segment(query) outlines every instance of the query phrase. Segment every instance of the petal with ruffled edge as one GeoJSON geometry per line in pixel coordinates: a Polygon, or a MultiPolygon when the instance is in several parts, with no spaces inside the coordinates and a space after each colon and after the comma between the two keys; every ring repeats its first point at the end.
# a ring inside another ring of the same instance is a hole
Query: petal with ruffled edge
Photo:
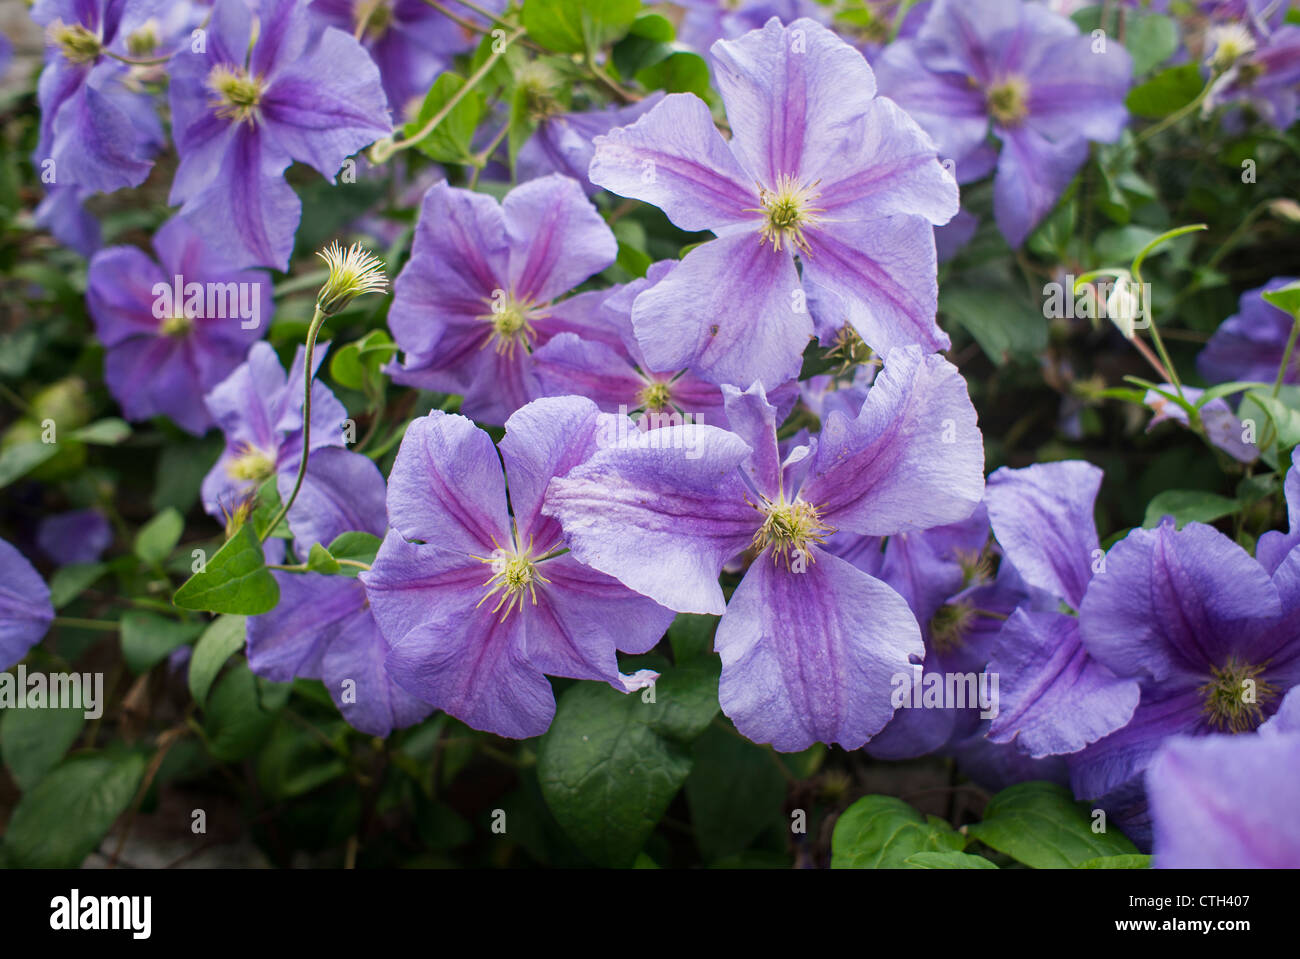
{"type": "Polygon", "coordinates": [[[511,289],[515,295],[533,302],[549,302],[612,264],[617,256],[618,244],[611,230],[574,179],[556,174],[522,184],[507,194],[502,204],[509,248],[509,277],[511,289]]]}
{"type": "MultiPolygon", "coordinates": [[[[383,537],[386,529],[386,489],[383,477],[376,465],[367,456],[338,448],[325,448],[311,454],[303,483],[287,517],[290,528],[294,535],[296,552],[305,559],[312,545],[318,543],[326,547],[343,532],[359,531],[383,537]]],[[[282,501],[286,500],[293,487],[294,476],[283,472],[278,476],[277,486],[282,501]]]]}
{"type": "Polygon", "coordinates": [[[1094,506],[1103,476],[1101,469],[1082,461],[1065,461],[1032,465],[1022,469],[1000,468],[989,477],[984,496],[994,533],[1007,558],[1029,584],[1065,600],[1076,610],[1082,602],[1100,548],[1094,522],[1094,506]]]}
{"type": "Polygon", "coordinates": [[[460,352],[441,342],[451,327],[459,331],[455,340],[466,339],[464,351],[478,350],[490,334],[491,327],[477,318],[489,314],[494,293],[506,284],[508,257],[505,217],[499,204],[489,196],[453,188],[443,181],[429,188],[423,199],[410,258],[394,283],[394,295],[387,321],[399,346],[408,353],[427,354],[437,349],[438,359],[450,362],[460,352]]]}
{"type": "Polygon", "coordinates": [[[984,143],[989,130],[989,119],[985,97],[979,89],[969,83],[964,73],[935,73],[925,67],[919,60],[915,41],[900,40],[887,46],[875,65],[881,94],[900,105],[933,138],[940,157],[957,162],[984,143]]]}
{"type": "Polygon", "coordinates": [[[747,738],[786,752],[802,750],[819,741],[855,750],[883,728],[893,715],[893,676],[910,673],[910,658],[925,654],[918,625],[905,601],[885,584],[870,577],[839,558],[818,550],[804,572],[793,572],[761,555],[739,585],[717,630],[715,646],[723,662],[718,696],[724,711],[747,738]]]}
{"type": "Polygon", "coordinates": [[[542,512],[559,520],[575,558],[668,607],[685,612],[721,614],[726,604],[717,577],[723,565],[748,545],[762,521],[759,513],[746,499],[749,492],[737,469],[750,453],[750,448],[734,434],[713,427],[691,425],[602,437],[601,447],[588,462],[549,484],[542,512]]]}
{"type": "Polygon", "coordinates": [[[1139,685],[1135,680],[1118,678],[1109,669],[1092,659],[1080,643],[1077,618],[1053,612],[1028,612],[1022,609],[1012,613],[995,642],[988,671],[999,676],[999,712],[991,721],[988,736],[994,743],[1013,743],[1034,758],[1075,752],[1122,727],[1133,714],[1140,697],[1139,685]]]}
{"type": "Polygon", "coordinates": [[[797,376],[813,324],[804,304],[799,278],[789,254],[762,242],[757,233],[741,232],[712,240],[691,251],[674,271],[635,299],[632,316],[638,342],[647,362],[656,370],[690,369],[715,383],[749,384],[757,380],[773,388],[797,376]]]}
{"type": "Polygon", "coordinates": [[[588,175],[591,182],[621,196],[635,198],[659,207],[675,225],[686,231],[716,230],[749,222],[758,225],[758,188],[753,176],[741,166],[718,131],[706,104],[693,94],[671,94],[633,124],[594,139],[595,150],[588,175]]]}
{"type": "Polygon", "coordinates": [[[810,249],[802,259],[806,280],[842,298],[846,315],[866,344],[882,354],[896,347],[919,344],[928,351],[946,350],[952,345],[947,335],[937,324],[937,257],[932,224],[921,216],[901,215],[866,221],[821,221],[803,231],[810,249]]]}
{"type": "Polygon", "coordinates": [[[1159,682],[1174,676],[1200,683],[1209,678],[1211,667],[1222,667],[1230,656],[1257,666],[1268,656],[1265,624],[1281,612],[1278,591],[1263,568],[1232,540],[1213,528],[1193,521],[1178,531],[1170,518],[1155,529],[1135,529],[1108,551],[1103,572],[1094,575],[1080,608],[1082,641],[1091,654],[1121,676],[1150,676],[1159,682]]]}
{"type": "Polygon", "coordinates": [[[1004,141],[994,181],[994,209],[997,226],[1012,248],[1017,248],[1053,207],[1089,155],[1088,141],[1080,136],[1057,142],[1049,141],[1035,130],[1024,125],[1010,129],[997,128],[995,132],[1004,141]]]}
{"type": "Polygon", "coordinates": [[[28,560],[10,543],[0,539],[0,669],[7,669],[24,658],[29,650],[46,634],[54,615],[47,586],[28,560]]]}
{"type": "Polygon", "coordinates": [[[752,31],[735,40],[719,40],[710,49],[715,76],[733,134],[731,147],[741,163],[771,189],[781,175],[814,178],[825,170],[836,147],[847,136],[855,133],[859,119],[871,110],[876,84],[873,72],[860,52],[817,22],[803,17],[785,26],[774,16],[759,30],[752,31]]]}
{"type": "Polygon", "coordinates": [[[866,535],[888,535],[953,523],[968,517],[980,503],[984,488],[982,439],[965,383],[958,370],[939,355],[923,355],[916,346],[890,351],[856,420],[835,411],[824,424],[810,471],[799,496],[818,508],[822,520],[839,529],[866,535]]]}
{"type": "Polygon", "coordinates": [[[437,410],[409,424],[389,477],[387,503],[389,525],[406,538],[432,544],[441,549],[470,555],[487,556],[497,547],[509,548],[512,542],[501,461],[490,437],[466,417],[437,410]]]}

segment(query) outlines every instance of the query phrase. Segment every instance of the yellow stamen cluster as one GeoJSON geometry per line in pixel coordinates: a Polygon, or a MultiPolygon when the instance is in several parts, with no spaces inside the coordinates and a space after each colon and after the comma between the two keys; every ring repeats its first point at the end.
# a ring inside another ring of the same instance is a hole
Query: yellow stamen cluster
{"type": "Polygon", "coordinates": [[[251,481],[260,482],[270,477],[275,471],[275,459],[263,450],[245,444],[227,464],[226,469],[229,478],[239,481],[251,481]]]}
{"type": "Polygon", "coordinates": [[[522,553],[498,546],[489,557],[474,557],[491,566],[494,574],[483,584],[486,591],[476,608],[499,593],[500,597],[491,612],[495,613],[504,609],[500,620],[503,624],[511,612],[517,608],[522,609],[525,592],[529,596],[532,605],[537,605],[537,585],[550,583],[538,570],[539,559],[535,558],[531,541],[528,550],[522,553]]]}
{"type": "Polygon", "coordinates": [[[1027,82],[1021,77],[1012,76],[989,88],[987,95],[987,103],[990,114],[997,124],[1006,127],[1018,126],[1028,115],[1028,104],[1029,90],[1027,82]]]}
{"type": "Polygon", "coordinates": [[[328,266],[328,277],[317,296],[317,306],[325,316],[332,316],[344,309],[356,297],[371,293],[384,293],[388,286],[383,262],[357,243],[344,250],[336,240],[326,250],[316,253],[328,266]]]}
{"type": "Polygon", "coordinates": [[[968,604],[959,602],[946,604],[940,607],[930,621],[930,636],[932,648],[936,653],[943,654],[955,651],[964,645],[968,631],[976,616],[975,610],[968,604]]]}
{"type": "Polygon", "coordinates": [[[56,21],[49,26],[48,35],[51,43],[59,48],[65,59],[74,64],[86,64],[94,61],[100,56],[103,44],[97,35],[81,24],[66,24],[61,21],[56,21]]]}
{"type": "Polygon", "coordinates": [[[783,497],[775,502],[764,499],[763,504],[755,506],[764,516],[763,523],[754,536],[751,547],[760,553],[770,550],[775,564],[778,558],[784,559],[787,569],[791,568],[792,557],[798,556],[810,563],[816,561],[811,548],[815,544],[824,544],[826,533],[833,532],[833,528],[821,521],[816,507],[802,500],[786,501],[783,497]]]}
{"type": "Polygon", "coordinates": [[[171,337],[182,337],[188,334],[193,328],[194,324],[192,320],[182,312],[164,319],[160,325],[160,330],[163,335],[171,337]]]}
{"type": "Polygon", "coordinates": [[[671,398],[671,388],[669,382],[658,381],[649,383],[638,393],[637,400],[639,407],[647,412],[664,410],[670,408],[671,398]]]}
{"type": "Polygon", "coordinates": [[[159,26],[156,20],[151,18],[144,23],[127,37],[127,49],[132,56],[143,57],[152,53],[159,47],[159,26]]]}
{"type": "Polygon", "coordinates": [[[522,344],[525,351],[529,350],[534,334],[532,323],[533,307],[528,301],[517,298],[513,293],[503,296],[499,294],[488,302],[492,311],[477,318],[491,324],[492,330],[484,345],[493,342],[496,352],[512,359],[516,348],[522,344]]]}
{"type": "Polygon", "coordinates": [[[218,116],[240,122],[254,122],[254,115],[261,102],[262,84],[260,79],[249,76],[247,70],[241,67],[232,68],[223,64],[212,67],[205,84],[214,95],[212,104],[218,116]]]}
{"type": "Polygon", "coordinates": [[[817,220],[817,214],[824,212],[823,208],[812,206],[818,195],[816,188],[819,181],[803,186],[793,177],[787,174],[779,174],[774,190],[759,186],[760,207],[746,209],[745,212],[756,212],[764,214],[764,222],[760,232],[761,243],[771,242],[774,250],[779,252],[784,244],[792,250],[806,255],[810,249],[803,232],[804,228],[817,220]]]}
{"type": "Polygon", "coordinates": [[[1254,731],[1264,720],[1263,707],[1278,697],[1279,690],[1268,682],[1256,679],[1264,670],[1265,666],[1246,664],[1230,657],[1223,666],[1211,668],[1212,680],[1197,689],[1204,699],[1203,711],[1210,725],[1224,732],[1238,733],[1254,731]]]}
{"type": "Polygon", "coordinates": [[[1248,56],[1256,50],[1256,43],[1249,30],[1240,24],[1233,23],[1217,27],[1210,32],[1209,40],[1214,51],[1209,62],[1213,68],[1221,71],[1226,70],[1242,58],[1248,56]]]}

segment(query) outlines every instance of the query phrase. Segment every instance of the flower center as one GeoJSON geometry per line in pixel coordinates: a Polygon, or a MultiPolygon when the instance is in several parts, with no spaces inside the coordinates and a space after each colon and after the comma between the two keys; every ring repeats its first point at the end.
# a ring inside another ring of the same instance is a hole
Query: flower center
{"type": "Polygon", "coordinates": [[[813,544],[822,544],[826,533],[833,532],[833,528],[821,521],[817,509],[811,504],[796,498],[793,502],[786,502],[783,498],[775,502],[764,499],[763,503],[754,507],[764,514],[763,524],[755,534],[751,546],[760,553],[770,549],[775,563],[778,557],[783,558],[789,570],[792,557],[798,556],[810,563],[816,561],[810,549],[813,544]]]}
{"type": "Polygon", "coordinates": [[[275,460],[264,451],[250,445],[245,445],[227,465],[227,474],[234,480],[260,482],[270,477],[275,471],[275,460]]]}
{"type": "Polygon", "coordinates": [[[164,319],[159,327],[163,335],[171,337],[183,337],[193,329],[194,324],[192,320],[182,312],[164,319]]]}
{"type": "Polygon", "coordinates": [[[637,399],[640,408],[647,411],[655,411],[668,409],[671,399],[671,392],[669,383],[661,381],[656,381],[647,384],[638,394],[637,399]]]}
{"type": "Polygon", "coordinates": [[[217,65],[211,71],[207,79],[207,86],[215,95],[212,103],[218,117],[233,119],[237,122],[252,121],[255,112],[260,103],[263,87],[261,79],[250,77],[246,69],[217,65]]]}
{"type": "Polygon", "coordinates": [[[964,645],[968,631],[975,618],[974,609],[965,602],[943,604],[932,617],[930,624],[931,646],[936,653],[945,654],[958,650],[964,645]]]}
{"type": "Polygon", "coordinates": [[[1230,657],[1224,666],[1211,668],[1212,680],[1197,689],[1204,699],[1203,711],[1209,724],[1222,731],[1237,733],[1252,731],[1258,727],[1264,719],[1263,706],[1275,699],[1279,691],[1274,685],[1255,678],[1264,671],[1264,666],[1246,664],[1230,657]]]}
{"type": "Polygon", "coordinates": [[[500,594],[499,599],[491,612],[495,613],[504,607],[500,622],[504,622],[511,612],[516,608],[522,609],[525,592],[529,597],[533,606],[537,603],[537,583],[550,583],[538,570],[539,559],[535,558],[531,542],[528,550],[522,553],[498,546],[489,557],[474,557],[491,566],[493,574],[483,585],[486,591],[477,605],[480,606],[495,595],[500,594]]]}
{"type": "Polygon", "coordinates": [[[809,246],[803,234],[803,228],[813,223],[824,209],[812,205],[819,194],[815,191],[818,181],[805,186],[788,174],[779,174],[775,189],[759,186],[760,208],[749,208],[744,212],[757,212],[763,214],[764,220],[760,233],[762,242],[771,242],[775,251],[781,251],[783,242],[793,250],[805,254],[810,252],[809,246]]]}
{"type": "Polygon", "coordinates": [[[525,300],[517,299],[513,293],[508,295],[497,295],[490,300],[491,312],[477,318],[491,323],[492,330],[487,342],[494,342],[496,351],[512,359],[517,346],[522,345],[527,352],[534,335],[532,324],[532,305],[525,300]]]}
{"type": "Polygon", "coordinates": [[[151,18],[127,37],[127,45],[128,51],[132,56],[143,57],[157,49],[159,42],[157,21],[151,18]]]}
{"type": "Polygon", "coordinates": [[[1247,56],[1255,51],[1256,45],[1254,38],[1246,28],[1240,24],[1233,23],[1224,25],[1211,30],[1209,38],[1213,46],[1213,52],[1210,60],[1211,66],[1219,70],[1226,70],[1243,57],[1247,56]]]}
{"type": "Polygon", "coordinates": [[[1013,76],[1007,78],[989,90],[987,96],[988,109],[995,122],[1001,126],[1010,127],[1016,126],[1023,121],[1028,114],[1028,83],[1022,78],[1013,76]]]}
{"type": "Polygon", "coordinates": [[[81,24],[66,24],[61,21],[54,21],[49,30],[50,41],[60,49],[65,59],[74,64],[90,63],[98,58],[102,49],[101,38],[81,24]]]}

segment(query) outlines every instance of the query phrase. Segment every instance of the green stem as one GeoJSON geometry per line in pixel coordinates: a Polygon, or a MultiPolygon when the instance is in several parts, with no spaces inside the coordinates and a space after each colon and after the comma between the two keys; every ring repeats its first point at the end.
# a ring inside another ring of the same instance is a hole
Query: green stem
{"type": "Polygon", "coordinates": [[[1277,374],[1272,393],[1273,398],[1277,398],[1284,381],[1286,373],[1290,366],[1290,361],[1300,330],[1300,314],[1293,315],[1293,324],[1283,356],[1277,374]]]}
{"type": "Polygon", "coordinates": [[[116,632],[120,630],[120,623],[116,621],[57,616],[52,619],[52,625],[94,630],[116,632]]]}
{"type": "Polygon", "coordinates": [[[506,124],[485,148],[474,156],[474,171],[469,182],[468,188],[473,191],[476,187],[481,173],[490,160],[493,153],[507,136],[510,124],[506,124]]]}
{"type": "Polygon", "coordinates": [[[326,317],[317,305],[307,334],[304,359],[304,386],[302,445],[299,466],[293,488],[276,515],[263,532],[260,538],[263,543],[286,516],[300,491],[305,475],[310,451],[311,395],[314,372],[313,366],[315,345],[320,330],[326,317]]]}
{"type": "Polygon", "coordinates": [[[520,27],[502,43],[499,49],[495,49],[467,81],[415,135],[394,141],[380,141],[371,148],[371,159],[377,163],[384,163],[396,152],[416,145],[433,132],[471,90],[488,75],[513,42],[523,35],[524,30],[520,27]]]}
{"type": "Polygon", "coordinates": [[[1159,133],[1164,131],[1195,111],[1204,101],[1223,72],[1219,70],[1214,70],[1205,85],[1195,98],[1183,107],[1170,114],[1158,123],[1140,132],[1133,140],[1134,145],[1145,142],[1159,133]]]}

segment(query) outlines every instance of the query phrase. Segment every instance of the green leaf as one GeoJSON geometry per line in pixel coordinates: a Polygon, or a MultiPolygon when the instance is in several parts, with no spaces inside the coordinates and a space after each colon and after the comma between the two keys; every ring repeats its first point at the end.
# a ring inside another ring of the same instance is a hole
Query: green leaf
{"type": "Polygon", "coordinates": [[[1130,855],[1118,855],[1102,857],[1088,860],[1080,864],[1078,868],[1089,869],[1144,869],[1151,868],[1151,855],[1132,854],[1130,855]]]}
{"type": "Polygon", "coordinates": [[[1116,829],[1094,833],[1090,804],[1075,801],[1069,789],[1054,783],[1035,781],[1013,786],[997,794],[986,807],[983,821],[967,827],[968,835],[1028,866],[1035,868],[1073,868],[1098,857],[1138,853],[1132,843],[1116,829]]]}
{"type": "Polygon", "coordinates": [[[105,418],[78,429],[72,433],[72,438],[81,442],[98,445],[116,446],[130,436],[131,430],[129,425],[123,420],[119,418],[105,418]]]}
{"type": "Polygon", "coordinates": [[[933,869],[997,869],[997,865],[985,857],[962,852],[942,851],[921,851],[913,854],[906,859],[904,864],[910,868],[933,869]]]}
{"type": "Polygon", "coordinates": [[[1133,113],[1139,116],[1153,119],[1162,118],[1180,109],[1193,101],[1204,86],[1199,64],[1192,63],[1170,68],[1158,73],[1150,80],[1133,88],[1126,97],[1126,106],[1133,113]]]}
{"type": "Polygon", "coordinates": [[[1137,15],[1131,14],[1126,23],[1124,43],[1133,60],[1133,76],[1141,76],[1168,60],[1177,50],[1180,42],[1177,24],[1169,17],[1157,14],[1137,15]]]}
{"type": "Polygon", "coordinates": [[[5,852],[10,865],[21,868],[77,868],[98,845],[118,817],[130,804],[137,790],[146,765],[146,759],[136,752],[77,756],[67,760],[43,777],[35,787],[22,796],[9,820],[4,838],[5,852]]]}
{"type": "Polygon", "coordinates": [[[15,783],[22,792],[28,792],[52,769],[57,765],[79,736],[85,722],[85,708],[7,708],[0,716],[0,754],[15,783]]]}
{"type": "Polygon", "coordinates": [[[364,381],[364,370],[360,361],[360,351],[356,342],[347,344],[334,353],[331,359],[330,368],[331,376],[335,382],[347,388],[360,391],[363,387],[364,381]]]}
{"type": "MultiPolygon", "coordinates": [[[[464,163],[470,160],[472,138],[481,116],[483,100],[478,91],[470,90],[440,122],[434,130],[418,142],[416,149],[438,162],[464,163]]],[[[415,137],[424,126],[450,102],[466,83],[465,79],[451,72],[445,72],[438,77],[423,102],[416,119],[405,126],[403,133],[406,138],[415,137]]]]}
{"type": "Polygon", "coordinates": [[[1048,323],[1041,311],[1026,306],[1023,292],[1014,291],[1004,282],[996,279],[988,283],[967,286],[949,285],[941,291],[939,309],[968,330],[994,364],[1003,362],[1009,354],[1033,355],[1047,346],[1048,323]]]}
{"type": "Polygon", "coordinates": [[[653,90],[663,90],[669,93],[692,93],[703,98],[708,94],[710,79],[707,63],[697,54],[685,50],[675,52],[663,60],[643,68],[636,73],[636,79],[647,88],[653,90]]]}
{"type": "Polygon", "coordinates": [[[565,832],[586,855],[600,865],[623,868],[631,865],[692,769],[687,746],[660,733],[647,715],[653,708],[636,692],[625,695],[601,683],[579,682],[561,694],[553,722],[539,743],[537,772],[544,800],[565,832]]]}
{"type": "Polygon", "coordinates": [[[1300,317],[1300,281],[1295,281],[1276,290],[1263,292],[1261,295],[1264,300],[1279,309],[1295,317],[1300,317]]]}
{"type": "Polygon", "coordinates": [[[685,793],[694,829],[695,841],[706,861],[713,862],[744,851],[764,830],[775,825],[779,829],[784,824],[783,805],[786,794],[786,782],[770,749],[753,744],[718,724],[712,724],[692,746],[694,766],[685,784],[685,793]]]}
{"type": "Polygon", "coordinates": [[[1192,490],[1165,490],[1155,496],[1148,504],[1143,523],[1143,528],[1151,529],[1159,525],[1165,515],[1174,516],[1176,528],[1180,529],[1188,522],[1211,523],[1236,511],[1241,505],[1237,500],[1206,491],[1192,490]]]}
{"type": "Polygon", "coordinates": [[[248,615],[267,613],[279,602],[279,586],[265,565],[262,546],[247,522],[207,563],[203,571],[195,574],[180,587],[173,598],[175,605],[188,609],[248,615]]]}
{"type": "MultiPolygon", "coordinates": [[[[372,564],[382,543],[381,538],[370,533],[359,531],[349,531],[339,535],[328,547],[330,555],[339,561],[346,560],[356,563],[372,564]]],[[[350,565],[341,565],[339,574],[354,578],[362,571],[357,567],[350,565]]]]}
{"type": "Polygon", "coordinates": [[[184,527],[184,519],[178,511],[169,507],[161,512],[139,529],[134,542],[134,553],[148,565],[159,565],[168,558],[178,543],[184,527]]]}
{"type": "Polygon", "coordinates": [[[526,0],[523,10],[523,24],[532,40],[550,49],[562,53],[594,52],[622,38],[629,31],[641,10],[640,0],[526,0]]]}
{"type": "Polygon", "coordinates": [[[4,487],[23,476],[54,456],[59,450],[58,445],[53,443],[47,444],[39,441],[15,443],[5,447],[0,453],[0,487],[4,487]]]}
{"type": "Polygon", "coordinates": [[[337,574],[341,569],[340,565],[325,547],[318,543],[314,543],[310,550],[307,562],[308,570],[328,575],[337,574]]]}
{"type": "MultiPolygon", "coordinates": [[[[1273,423],[1277,433],[1277,439],[1284,448],[1291,448],[1300,443],[1300,411],[1278,398],[1273,397],[1270,390],[1260,390],[1250,391],[1244,396],[1236,415],[1243,421],[1250,419],[1258,420],[1262,414],[1255,412],[1256,408],[1273,423]]],[[[1263,438],[1263,431],[1257,431],[1257,437],[1263,438]]],[[[1288,391],[1284,387],[1283,394],[1288,391]]]]}
{"type": "Polygon", "coordinates": [[[256,752],[266,738],[275,722],[275,715],[264,708],[257,680],[245,662],[240,662],[223,676],[211,693],[205,708],[207,743],[213,758],[233,763],[256,752]]]}
{"type": "Polygon", "coordinates": [[[870,795],[858,800],[838,818],[832,836],[832,868],[906,868],[908,858],[919,852],[960,852],[966,844],[966,839],[943,820],[933,816],[926,817],[902,800],[892,796],[870,795]]]}
{"type": "Polygon", "coordinates": [[[243,616],[223,615],[214,620],[204,631],[195,645],[189,666],[188,679],[189,689],[196,703],[203,705],[214,680],[227,660],[245,644],[246,620],[243,616]]]}
{"type": "Polygon", "coordinates": [[[707,657],[712,653],[714,635],[719,619],[716,615],[679,613],[675,617],[668,630],[667,635],[672,649],[674,660],[680,664],[689,660],[707,657]]]}
{"type": "Polygon", "coordinates": [[[1227,397],[1244,391],[1261,389],[1270,390],[1271,386],[1265,383],[1250,381],[1235,381],[1220,384],[1205,390],[1193,403],[1194,408],[1201,409],[1212,400],[1222,397],[1227,397]]]}
{"type": "Polygon", "coordinates": [[[135,674],[144,673],[163,660],[174,650],[196,638],[204,630],[204,624],[195,622],[180,622],[150,613],[130,610],[121,617],[121,644],[127,666],[135,674]]]}
{"type": "Polygon", "coordinates": [[[91,563],[71,564],[58,568],[49,580],[49,586],[52,606],[56,609],[60,609],[72,601],[107,571],[108,565],[101,562],[91,563]]]}
{"type": "MultiPolygon", "coordinates": [[[[327,748],[314,734],[299,725],[283,720],[276,724],[272,734],[257,755],[257,773],[259,782],[267,796],[274,800],[287,800],[307,793],[347,773],[347,763],[338,752],[327,748]]],[[[333,737],[324,729],[320,729],[320,734],[341,744],[346,736],[346,724],[340,721],[333,724],[333,737]]]]}
{"type": "MultiPolygon", "coordinates": [[[[719,711],[718,686],[721,662],[716,656],[680,664],[664,670],[654,686],[653,702],[643,704],[646,711],[642,715],[661,735],[682,742],[691,742],[702,734],[719,711]]],[[[638,692],[630,695],[640,703],[643,699],[643,694],[638,692]]]]}
{"type": "Polygon", "coordinates": [[[621,77],[633,76],[642,68],[661,61],[673,53],[674,28],[668,19],[657,13],[647,13],[638,17],[626,36],[612,48],[611,57],[615,69],[621,77]]]}

